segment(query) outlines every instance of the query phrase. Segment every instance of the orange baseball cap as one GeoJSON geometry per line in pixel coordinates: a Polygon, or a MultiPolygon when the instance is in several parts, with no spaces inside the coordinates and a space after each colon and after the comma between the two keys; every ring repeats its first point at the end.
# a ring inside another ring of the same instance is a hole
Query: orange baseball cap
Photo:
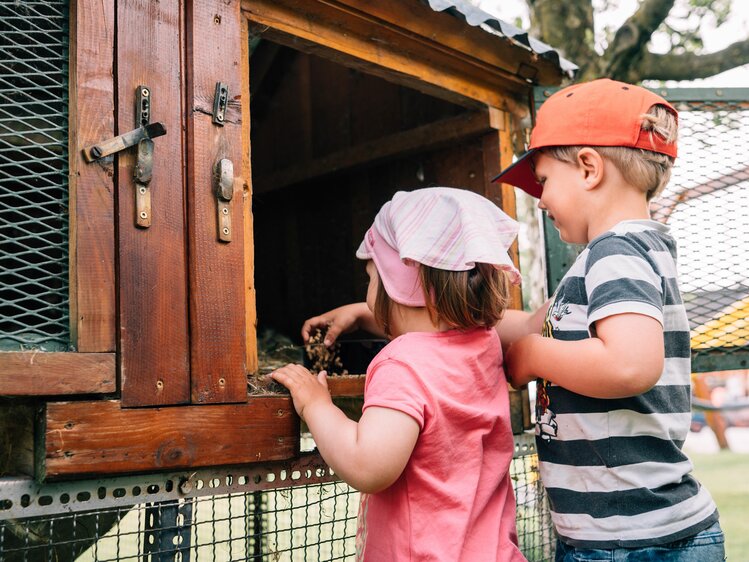
{"type": "Polygon", "coordinates": [[[644,88],[608,79],[599,79],[593,81],[572,85],[557,92],[547,99],[538,110],[535,125],[531,134],[529,150],[521,157],[492,180],[519,187],[534,197],[540,197],[542,190],[532,167],[532,156],[541,148],[556,146],[617,146],[643,149],[668,155],[675,158],[677,154],[677,142],[667,143],[658,135],[641,129],[642,117],[653,105],[663,105],[678,118],[677,110],[662,97],[644,88]]]}

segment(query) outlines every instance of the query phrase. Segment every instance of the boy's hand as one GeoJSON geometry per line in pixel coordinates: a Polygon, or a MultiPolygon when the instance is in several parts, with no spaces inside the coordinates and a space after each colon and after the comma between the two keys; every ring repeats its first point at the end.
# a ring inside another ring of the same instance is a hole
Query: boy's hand
{"type": "Polygon", "coordinates": [[[509,381],[514,388],[520,388],[539,377],[531,368],[533,353],[537,353],[538,343],[542,341],[543,337],[539,334],[530,334],[519,339],[509,347],[504,357],[504,368],[509,381]]]}
{"type": "Polygon", "coordinates": [[[328,373],[321,371],[316,377],[308,370],[301,365],[289,364],[271,373],[272,378],[290,390],[295,409],[300,417],[304,418],[304,412],[313,405],[329,403],[333,404],[329,393],[326,378],[328,373]]]}

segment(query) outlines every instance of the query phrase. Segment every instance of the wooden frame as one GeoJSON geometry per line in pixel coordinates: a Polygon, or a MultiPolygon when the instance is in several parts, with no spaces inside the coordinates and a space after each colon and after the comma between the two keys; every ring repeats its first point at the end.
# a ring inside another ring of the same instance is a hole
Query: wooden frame
{"type": "MultiPolygon", "coordinates": [[[[247,397],[245,374],[258,368],[256,355],[249,100],[249,36],[255,32],[283,44],[480,111],[463,118],[440,122],[328,155],[268,183],[277,186],[370,161],[429,147],[436,149],[470,137],[473,155],[456,150],[455,160],[478,162],[469,185],[514,214],[514,190],[488,181],[489,176],[511,161],[510,112],[522,113],[530,76],[546,84],[558,83],[563,76],[555,65],[418,2],[347,0],[293,0],[184,0],[158,3],[126,0],[114,4],[80,0],[71,2],[70,168],[71,204],[71,325],[76,353],[0,353],[0,395],[54,396],[116,392],[119,359],[121,399],[47,403],[38,414],[36,475],[42,480],[288,459],[298,454],[299,421],[287,396],[247,397]],[[151,87],[155,95],[151,121],[165,122],[168,136],[155,140],[152,226],[146,230],[134,227],[133,150],[87,165],[80,156],[81,148],[134,128],[134,89],[140,83],[151,87]],[[213,165],[222,157],[233,161],[235,178],[231,208],[233,239],[229,244],[217,241],[213,165]],[[215,82],[229,84],[229,107],[223,128],[211,120],[215,82]]],[[[330,378],[331,395],[341,397],[362,396],[364,377],[330,378]]],[[[520,306],[520,288],[513,293],[513,305],[520,306]]]]}
{"type": "Polygon", "coordinates": [[[115,267],[113,158],[107,158],[92,165],[86,163],[80,151],[83,147],[115,136],[113,62],[115,20],[113,3],[90,0],[71,1],[70,26],[70,108],[69,129],[70,247],[70,310],[72,343],[79,352],[115,352],[115,267]]]}
{"type": "Polygon", "coordinates": [[[126,409],[117,401],[47,403],[41,418],[42,422],[37,430],[36,464],[38,480],[53,480],[73,476],[78,477],[102,474],[119,474],[160,470],[193,468],[287,459],[299,454],[299,417],[293,414],[290,397],[266,397],[248,400],[247,404],[199,406],[183,406],[141,409],[126,409]]]}
{"type": "Polygon", "coordinates": [[[251,31],[278,43],[306,52],[318,55],[444,99],[471,107],[490,107],[516,109],[527,95],[529,88],[528,79],[557,84],[563,79],[561,72],[551,61],[545,61],[530,51],[523,54],[509,42],[503,43],[484,31],[470,26],[449,15],[434,12],[427,5],[386,0],[371,3],[365,0],[317,0],[301,11],[295,0],[242,0],[242,10],[253,24],[251,31]],[[371,29],[374,25],[378,27],[378,41],[372,41],[371,29]]]}
{"type": "Polygon", "coordinates": [[[115,366],[114,361],[116,322],[113,158],[105,158],[93,165],[87,164],[81,153],[81,148],[114,136],[114,84],[113,80],[114,8],[112,3],[78,0],[70,5],[69,92],[69,189],[70,227],[69,262],[71,342],[77,353],[0,352],[0,395],[29,396],[106,393],[115,391],[115,366]]]}
{"type": "Polygon", "coordinates": [[[242,21],[238,2],[188,2],[186,27],[187,43],[187,168],[190,304],[191,403],[243,402],[247,401],[245,317],[244,237],[247,231],[243,220],[248,221],[251,230],[251,214],[245,217],[243,168],[242,99],[243,82],[250,81],[239,59],[244,51],[241,47],[242,21]],[[219,241],[216,190],[213,185],[214,167],[223,159],[228,159],[234,166],[234,180],[233,195],[229,203],[231,222],[231,242],[219,241]],[[212,122],[216,83],[224,83],[228,89],[228,105],[222,126],[212,122]]]}
{"type": "Polygon", "coordinates": [[[182,65],[184,29],[183,14],[184,0],[145,3],[139,0],[122,0],[117,3],[117,72],[118,132],[130,131],[137,126],[136,107],[138,86],[150,87],[150,122],[163,122],[168,134],[154,140],[153,175],[149,185],[151,226],[147,228],[136,227],[135,193],[138,187],[133,177],[136,160],[135,149],[119,152],[117,158],[118,220],[118,270],[119,316],[118,337],[122,406],[129,407],[190,403],[190,349],[188,315],[187,243],[185,205],[183,128],[184,118],[182,92],[184,76],[182,65]]]}
{"type": "Polygon", "coordinates": [[[23,396],[57,396],[62,395],[112,393],[116,391],[115,355],[111,353],[21,352],[8,352],[0,354],[0,395],[23,396]]]}

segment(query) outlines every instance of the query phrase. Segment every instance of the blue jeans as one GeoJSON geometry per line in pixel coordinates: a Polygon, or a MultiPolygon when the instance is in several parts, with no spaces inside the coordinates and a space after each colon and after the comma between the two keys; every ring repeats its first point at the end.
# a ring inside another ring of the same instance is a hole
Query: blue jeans
{"type": "Polygon", "coordinates": [[[574,548],[557,539],[556,562],[721,562],[725,561],[724,536],[720,526],[717,522],[709,528],[689,538],[656,546],[633,548],[598,549],[574,548]]]}

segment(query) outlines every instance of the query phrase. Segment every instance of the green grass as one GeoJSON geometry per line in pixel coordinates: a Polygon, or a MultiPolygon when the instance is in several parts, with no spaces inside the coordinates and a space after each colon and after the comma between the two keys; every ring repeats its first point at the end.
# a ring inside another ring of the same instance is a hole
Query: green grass
{"type": "Polygon", "coordinates": [[[746,513],[749,506],[749,455],[724,451],[714,454],[689,454],[695,466],[695,474],[700,481],[710,492],[718,506],[721,525],[726,536],[726,551],[729,561],[749,561],[749,518],[746,513]]]}

